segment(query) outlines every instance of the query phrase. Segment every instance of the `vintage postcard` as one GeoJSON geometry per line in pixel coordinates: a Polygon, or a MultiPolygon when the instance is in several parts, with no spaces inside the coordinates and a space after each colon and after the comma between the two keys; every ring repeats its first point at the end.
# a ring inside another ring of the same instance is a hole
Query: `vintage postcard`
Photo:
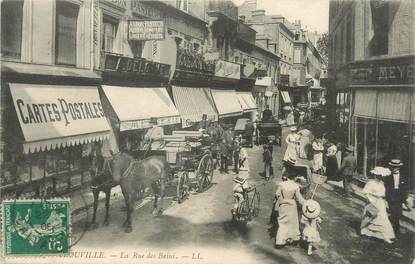
{"type": "Polygon", "coordinates": [[[55,263],[94,264],[171,264],[364,263],[414,263],[415,202],[415,2],[411,0],[0,0],[1,9],[0,172],[0,264],[50,264],[55,263]]]}

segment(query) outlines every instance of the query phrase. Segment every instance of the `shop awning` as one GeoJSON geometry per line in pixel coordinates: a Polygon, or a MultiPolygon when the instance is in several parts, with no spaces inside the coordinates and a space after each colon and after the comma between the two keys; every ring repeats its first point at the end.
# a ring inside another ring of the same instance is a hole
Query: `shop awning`
{"type": "Polygon", "coordinates": [[[243,110],[240,105],[235,90],[224,90],[212,89],[211,91],[220,118],[233,116],[237,116],[242,114],[243,110]]]}
{"type": "Polygon", "coordinates": [[[206,114],[208,119],[212,121],[218,121],[218,113],[216,112],[213,100],[210,95],[210,88],[197,88],[185,87],[173,86],[172,89],[174,102],[180,114],[182,121],[182,126],[185,127],[191,126],[192,123],[201,121],[203,114],[206,114]]]}
{"type": "Polygon", "coordinates": [[[126,87],[102,85],[102,87],[106,97],[114,110],[120,122],[120,131],[141,129],[150,127],[150,118],[155,117],[159,125],[168,125],[180,123],[180,115],[168,94],[166,88],[148,88],[126,87]]]}
{"type": "MultiPolygon", "coordinates": [[[[411,115],[411,103],[413,107],[415,107],[415,99],[413,96],[411,101],[411,93],[410,92],[391,90],[383,90],[378,92],[378,110],[377,115],[379,119],[388,121],[403,122],[409,122],[411,115]]],[[[413,122],[415,120],[414,116],[411,117],[413,122]]]]}
{"type": "Polygon", "coordinates": [[[238,99],[241,106],[244,112],[246,112],[255,111],[257,108],[255,100],[253,97],[251,92],[237,92],[238,99]]]}
{"type": "Polygon", "coordinates": [[[354,116],[369,118],[395,122],[409,122],[409,120],[415,121],[415,117],[411,113],[411,109],[415,104],[415,100],[412,92],[408,90],[398,90],[396,89],[375,91],[375,89],[363,89],[355,91],[355,101],[354,116]]]}
{"type": "Polygon", "coordinates": [[[375,118],[376,116],[376,90],[368,89],[360,89],[355,91],[355,98],[354,115],[358,117],[371,118],[375,118]]]}
{"type": "Polygon", "coordinates": [[[11,83],[10,88],[13,101],[15,108],[24,137],[23,149],[26,154],[80,144],[102,140],[108,137],[110,128],[105,116],[99,95],[97,87],[85,86],[38,85],[30,84],[19,84],[11,83]]]}
{"type": "Polygon", "coordinates": [[[284,102],[285,103],[289,103],[287,104],[291,103],[291,101],[290,96],[288,91],[281,91],[282,98],[284,102]]]}

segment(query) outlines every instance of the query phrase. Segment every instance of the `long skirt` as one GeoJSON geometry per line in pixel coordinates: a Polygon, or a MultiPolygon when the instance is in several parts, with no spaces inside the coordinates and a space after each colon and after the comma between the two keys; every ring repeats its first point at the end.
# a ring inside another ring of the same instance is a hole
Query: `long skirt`
{"type": "Polygon", "coordinates": [[[339,181],[337,173],[338,173],[338,165],[337,161],[336,156],[329,156],[327,159],[326,171],[326,175],[329,181],[330,180],[335,181],[339,181]]]}
{"type": "Polygon", "coordinates": [[[297,150],[296,146],[294,146],[290,144],[288,145],[283,158],[284,161],[293,160],[297,160],[297,150]]]}
{"type": "Polygon", "coordinates": [[[364,235],[381,239],[386,241],[395,238],[394,231],[387,215],[386,208],[386,204],[385,199],[379,198],[371,205],[376,207],[378,211],[376,215],[377,216],[373,216],[368,213],[368,208],[371,204],[367,204],[364,209],[363,214],[361,225],[361,234],[364,235]]]}
{"type": "Polygon", "coordinates": [[[299,223],[297,207],[296,201],[292,199],[288,200],[288,199],[280,202],[278,209],[279,212],[277,222],[278,220],[278,229],[276,237],[276,245],[285,245],[289,240],[294,241],[298,241],[300,238],[299,223]]]}

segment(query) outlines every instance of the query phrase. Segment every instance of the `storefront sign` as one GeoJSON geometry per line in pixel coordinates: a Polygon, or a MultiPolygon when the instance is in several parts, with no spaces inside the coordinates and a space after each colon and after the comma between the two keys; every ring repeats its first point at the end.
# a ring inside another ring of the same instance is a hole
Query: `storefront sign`
{"type": "Polygon", "coordinates": [[[132,0],[131,3],[131,7],[134,13],[139,14],[137,15],[143,16],[149,18],[155,19],[159,19],[163,18],[163,15],[161,11],[153,7],[148,5],[144,2],[141,0],[132,0]]]}
{"type": "Polygon", "coordinates": [[[240,65],[238,64],[233,63],[221,60],[219,60],[216,62],[215,69],[215,76],[218,77],[223,77],[231,79],[240,79],[240,65]]]}
{"type": "Polygon", "coordinates": [[[170,65],[166,64],[159,63],[142,59],[135,59],[127,57],[122,57],[118,55],[110,54],[104,54],[105,57],[103,65],[103,70],[111,71],[126,72],[132,72],[136,73],[140,75],[155,75],[163,77],[168,78],[170,74],[170,65]]]}
{"type": "Polygon", "coordinates": [[[164,20],[130,20],[128,24],[128,40],[160,40],[165,38],[165,25],[164,20]]]}
{"type": "Polygon", "coordinates": [[[391,58],[357,62],[351,64],[349,72],[350,76],[350,85],[390,85],[415,84],[415,66],[413,63],[415,59],[415,56],[407,56],[405,57],[391,58]]]}
{"type": "Polygon", "coordinates": [[[104,131],[109,129],[98,93],[97,87],[75,86],[61,86],[43,85],[21,84],[10,84],[12,96],[16,113],[26,141],[37,141],[47,139],[53,139],[76,135],[88,134],[98,131],[104,131]]]}

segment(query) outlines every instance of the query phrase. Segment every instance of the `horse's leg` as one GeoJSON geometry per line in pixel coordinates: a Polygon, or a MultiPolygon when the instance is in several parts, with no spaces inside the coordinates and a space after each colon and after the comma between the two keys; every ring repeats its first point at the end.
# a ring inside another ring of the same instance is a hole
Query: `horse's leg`
{"type": "Polygon", "coordinates": [[[160,185],[153,189],[155,195],[153,209],[153,214],[154,216],[158,216],[162,214],[163,208],[163,204],[164,196],[165,184],[164,179],[163,177],[160,181],[160,185]],[[160,207],[158,204],[158,199],[160,196],[160,207]]]}
{"type": "Polygon", "coordinates": [[[109,213],[110,201],[111,187],[106,187],[105,192],[106,197],[105,204],[106,213],[105,216],[104,225],[107,226],[109,225],[109,213]]]}
{"type": "Polygon", "coordinates": [[[128,223],[128,219],[129,209],[128,211],[129,205],[129,196],[126,190],[125,191],[125,187],[121,185],[122,192],[124,197],[125,205],[126,209],[127,217],[122,226],[125,227],[126,227],[128,223]]]}
{"type": "Polygon", "coordinates": [[[96,214],[98,206],[98,202],[99,192],[100,192],[98,188],[95,188],[92,190],[94,199],[93,206],[93,215],[91,225],[93,228],[97,227],[96,218],[96,214]]]}

